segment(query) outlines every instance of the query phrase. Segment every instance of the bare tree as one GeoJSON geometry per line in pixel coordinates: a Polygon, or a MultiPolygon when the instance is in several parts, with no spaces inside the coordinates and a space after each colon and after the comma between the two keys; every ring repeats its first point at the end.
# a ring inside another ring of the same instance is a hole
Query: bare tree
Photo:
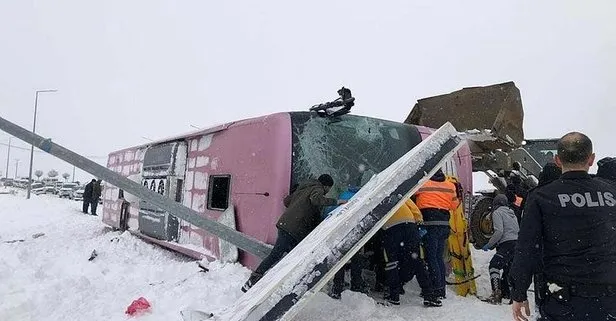
{"type": "Polygon", "coordinates": [[[53,178],[57,176],[58,176],[58,172],[55,170],[53,169],[49,171],[47,175],[49,176],[47,177],[53,178]]]}
{"type": "Polygon", "coordinates": [[[40,177],[44,175],[42,174],[44,174],[42,170],[36,170],[35,173],[34,173],[38,180],[40,180],[40,177]]]}
{"type": "Polygon", "coordinates": [[[69,177],[72,176],[68,173],[63,173],[62,176],[65,180],[65,182],[67,182],[69,177]]]}

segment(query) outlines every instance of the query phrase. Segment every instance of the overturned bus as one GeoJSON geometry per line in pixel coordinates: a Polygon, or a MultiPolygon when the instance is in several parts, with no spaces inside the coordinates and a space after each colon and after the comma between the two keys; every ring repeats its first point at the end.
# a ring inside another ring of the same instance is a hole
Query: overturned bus
{"type": "MultiPolygon", "coordinates": [[[[112,170],[193,209],[205,217],[215,220],[266,243],[273,244],[277,237],[276,222],[284,210],[283,200],[293,185],[305,179],[327,173],[334,178],[335,184],[330,193],[333,198],[350,184],[369,179],[372,174],[382,171],[419,143],[432,132],[430,128],[351,114],[327,115],[311,111],[278,113],[229,123],[114,152],[109,155],[107,167],[112,170]]],[[[228,262],[239,262],[253,270],[260,262],[259,258],[241,250],[200,228],[194,226],[131,196],[108,184],[103,195],[103,222],[118,229],[125,229],[149,241],[169,248],[195,258],[217,259],[228,262]]],[[[465,211],[470,210],[472,187],[472,165],[470,149],[465,145],[443,168],[446,173],[458,176],[465,191],[465,211]]]]}

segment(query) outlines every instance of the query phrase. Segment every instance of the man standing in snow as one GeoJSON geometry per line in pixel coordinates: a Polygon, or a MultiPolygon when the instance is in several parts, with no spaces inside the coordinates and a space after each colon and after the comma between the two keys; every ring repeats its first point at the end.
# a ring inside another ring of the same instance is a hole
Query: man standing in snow
{"type": "MultiPolygon", "coordinates": [[[[535,273],[533,276],[535,307],[535,311],[540,317],[540,308],[547,292],[547,287],[543,273],[543,266],[542,261],[537,262],[535,273]]],[[[542,169],[538,177],[538,186],[530,190],[527,195],[529,195],[535,191],[537,187],[540,187],[548,184],[558,179],[562,174],[562,169],[554,163],[547,163],[542,169]]],[[[522,202],[522,210],[525,206],[527,197],[522,202]]],[[[506,277],[504,272],[503,278],[508,277],[508,272],[506,277]]],[[[540,244],[540,252],[542,248],[540,244]]]]}
{"type": "Polygon", "coordinates": [[[418,191],[413,197],[417,206],[421,211],[424,221],[424,225],[427,232],[424,243],[426,254],[426,260],[429,268],[432,287],[438,298],[446,298],[446,276],[445,263],[443,258],[446,243],[450,233],[450,228],[449,224],[450,216],[450,211],[455,210],[459,204],[458,196],[459,192],[459,186],[447,180],[444,174],[440,168],[418,191]]]}
{"type": "Polygon", "coordinates": [[[296,189],[284,199],[284,204],[287,208],[282,215],[277,223],[278,233],[278,237],[271,252],[261,263],[246,282],[242,288],[242,292],[247,292],[268,270],[282,259],[285,254],[289,252],[307,236],[321,221],[321,214],[323,207],[333,205],[346,203],[346,201],[324,197],[335,183],[329,174],[323,174],[316,180],[312,179],[298,185],[296,189]]]}
{"type": "Polygon", "coordinates": [[[97,215],[96,210],[97,212],[97,208],[101,195],[102,197],[102,188],[101,184],[103,180],[99,179],[93,184],[92,191],[92,197],[91,201],[92,215],[97,215]]]}
{"type": "Polygon", "coordinates": [[[516,215],[509,205],[507,197],[503,194],[499,194],[494,198],[492,207],[493,209],[492,218],[494,233],[488,242],[483,248],[484,252],[496,247],[496,253],[490,261],[489,268],[492,292],[491,297],[486,301],[495,304],[500,304],[503,297],[503,283],[501,277],[501,270],[507,270],[513,258],[515,246],[519,231],[519,227],[516,215]]]}
{"type": "Polygon", "coordinates": [[[526,294],[537,264],[542,261],[548,291],[540,309],[544,320],[573,321],[612,320],[616,314],[616,187],[612,182],[600,177],[594,178],[587,173],[595,158],[591,140],[584,134],[573,132],[565,135],[558,141],[558,151],[555,160],[563,173],[560,179],[536,189],[531,193],[524,209],[519,237],[511,270],[513,309],[514,321],[527,320],[530,312],[526,294]]]}
{"type": "Polygon", "coordinates": [[[93,179],[89,183],[85,185],[83,196],[83,204],[82,209],[83,213],[84,213],[88,214],[88,210],[91,202],[92,202],[93,190],[94,185],[96,181],[97,180],[93,179]]]}

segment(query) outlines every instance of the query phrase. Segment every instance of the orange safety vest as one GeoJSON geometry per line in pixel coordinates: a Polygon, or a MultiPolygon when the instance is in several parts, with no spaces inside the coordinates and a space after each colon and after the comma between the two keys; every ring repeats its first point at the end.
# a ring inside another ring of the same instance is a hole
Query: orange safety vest
{"type": "Polygon", "coordinates": [[[454,183],[448,181],[440,182],[429,180],[416,192],[416,204],[419,209],[433,208],[447,210],[455,210],[459,204],[454,183]]]}

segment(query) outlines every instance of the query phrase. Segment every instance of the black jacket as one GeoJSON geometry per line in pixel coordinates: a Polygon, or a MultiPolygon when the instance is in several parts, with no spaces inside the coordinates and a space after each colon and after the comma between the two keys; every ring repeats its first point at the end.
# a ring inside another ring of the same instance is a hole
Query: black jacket
{"type": "Polygon", "coordinates": [[[93,185],[92,194],[92,200],[98,201],[102,195],[102,187],[100,183],[99,182],[95,182],[93,185]]]}
{"type": "Polygon", "coordinates": [[[93,190],[94,184],[95,183],[91,182],[87,184],[86,185],[84,189],[83,198],[85,200],[92,200],[93,194],[93,190]]]}
{"type": "Polygon", "coordinates": [[[301,242],[321,221],[321,212],[324,206],[337,205],[337,200],[325,197],[325,190],[323,185],[317,180],[310,180],[299,185],[296,190],[284,199],[284,204],[287,208],[277,223],[278,228],[290,234],[297,242],[301,242]]]}
{"type": "Polygon", "coordinates": [[[586,172],[577,171],[566,173],[553,182],[537,188],[529,195],[524,212],[514,259],[510,272],[510,276],[513,286],[512,299],[518,302],[526,300],[526,293],[537,264],[543,261],[545,278],[549,282],[553,282],[562,287],[577,284],[591,284],[616,285],[616,220],[616,186],[601,178],[593,178],[586,172]]]}

